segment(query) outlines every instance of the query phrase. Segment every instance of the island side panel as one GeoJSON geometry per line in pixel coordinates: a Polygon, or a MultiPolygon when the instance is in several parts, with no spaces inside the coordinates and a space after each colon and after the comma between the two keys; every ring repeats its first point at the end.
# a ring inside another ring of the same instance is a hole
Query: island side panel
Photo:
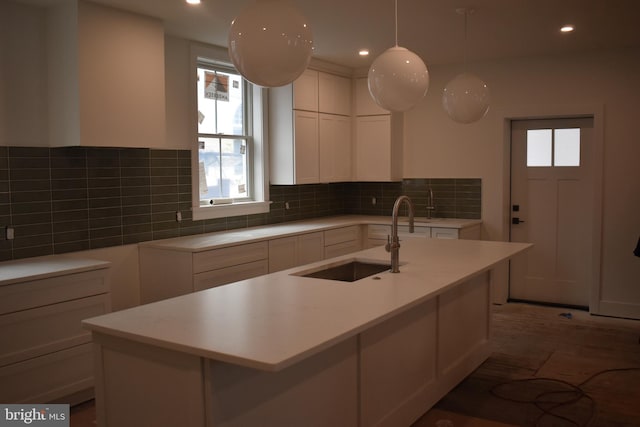
{"type": "Polygon", "coordinates": [[[485,272],[445,292],[438,297],[438,369],[439,381],[442,395],[446,394],[488,358],[491,352],[490,343],[490,323],[491,315],[490,304],[490,272],[485,272]]]}
{"type": "Polygon", "coordinates": [[[436,297],[367,330],[360,335],[361,339],[360,367],[361,371],[361,426],[409,426],[441,398],[434,383],[437,379],[436,370],[437,327],[437,302],[436,297]]]}
{"type": "Polygon", "coordinates": [[[95,369],[96,377],[96,406],[98,427],[132,427],[149,426],[178,427],[205,427],[204,390],[201,358],[195,356],[138,343],[93,332],[95,369]]]}
{"type": "Polygon", "coordinates": [[[307,427],[342,426],[358,426],[358,378],[357,337],[352,337],[332,347],[280,371],[270,372],[252,369],[215,361],[205,361],[205,386],[207,421],[207,427],[274,426],[303,426],[307,427]]]}

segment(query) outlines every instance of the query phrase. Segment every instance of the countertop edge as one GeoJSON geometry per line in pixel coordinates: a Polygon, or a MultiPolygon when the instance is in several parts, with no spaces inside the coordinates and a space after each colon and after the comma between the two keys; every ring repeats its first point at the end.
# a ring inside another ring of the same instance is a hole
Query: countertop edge
{"type": "MultiPolygon", "coordinates": [[[[178,237],[137,243],[140,248],[152,248],[194,253],[244,244],[260,242],[280,238],[284,238],[308,233],[324,231],[355,225],[391,225],[391,216],[341,215],[324,217],[259,226],[178,237]],[[221,241],[215,241],[218,237],[221,241]],[[257,233],[261,235],[251,235],[257,233]]],[[[481,219],[463,219],[449,218],[429,219],[420,217],[415,219],[415,225],[424,227],[462,229],[483,224],[481,219]]],[[[408,217],[400,217],[399,225],[409,225],[408,217]]]]}
{"type": "Polygon", "coordinates": [[[41,257],[37,257],[1,262],[0,266],[4,270],[0,274],[0,286],[5,286],[35,280],[102,269],[111,267],[112,262],[90,258],[81,258],[62,255],[48,255],[41,257]]]}

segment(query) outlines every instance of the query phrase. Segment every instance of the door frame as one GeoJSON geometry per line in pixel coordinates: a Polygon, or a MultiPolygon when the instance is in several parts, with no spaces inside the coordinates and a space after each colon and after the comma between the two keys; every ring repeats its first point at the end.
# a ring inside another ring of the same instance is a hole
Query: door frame
{"type": "MultiPolygon", "coordinates": [[[[506,241],[510,241],[511,195],[511,120],[517,120],[560,119],[570,117],[593,117],[593,162],[592,166],[593,182],[592,205],[594,209],[591,227],[593,244],[591,256],[590,286],[589,293],[589,311],[594,314],[600,313],[601,290],[602,234],[603,202],[604,137],[604,104],[568,104],[566,105],[551,105],[547,106],[539,105],[515,106],[502,109],[503,125],[503,185],[502,234],[506,241]]],[[[508,297],[509,279],[507,275],[506,282],[507,287],[505,297],[508,297]]]]}

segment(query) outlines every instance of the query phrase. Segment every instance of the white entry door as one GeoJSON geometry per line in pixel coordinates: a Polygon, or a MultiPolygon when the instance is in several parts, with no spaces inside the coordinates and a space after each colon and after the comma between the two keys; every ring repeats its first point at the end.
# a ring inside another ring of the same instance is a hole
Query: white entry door
{"type": "Polygon", "coordinates": [[[592,162],[593,118],[580,118],[575,119],[529,120],[512,121],[511,133],[511,241],[534,243],[533,248],[528,253],[511,262],[509,295],[511,299],[589,307],[591,253],[591,247],[593,243],[593,191],[592,162]]]}

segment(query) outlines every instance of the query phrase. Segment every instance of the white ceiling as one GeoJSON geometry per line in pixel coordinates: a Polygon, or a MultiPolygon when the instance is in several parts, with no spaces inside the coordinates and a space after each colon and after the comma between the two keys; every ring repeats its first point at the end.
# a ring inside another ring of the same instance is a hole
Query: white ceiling
{"type": "MultiPolygon", "coordinates": [[[[398,0],[398,44],[414,51],[428,64],[462,63],[464,55],[464,17],[455,11],[461,7],[472,8],[476,11],[468,17],[467,61],[473,61],[547,54],[561,54],[565,52],[640,46],[640,32],[637,24],[640,18],[640,0],[398,0]],[[577,30],[571,34],[560,34],[559,27],[567,23],[575,24],[577,30]]],[[[292,0],[310,20],[314,38],[315,58],[354,68],[366,68],[375,57],[395,43],[394,24],[394,0],[292,0]],[[365,47],[371,50],[369,58],[359,58],[356,51],[365,47]]],[[[227,46],[227,32],[233,19],[251,0],[203,0],[199,6],[186,5],[185,0],[92,0],[99,3],[163,19],[168,34],[223,46],[227,46]]],[[[31,2],[53,2],[61,0],[24,0],[31,2]]]]}

